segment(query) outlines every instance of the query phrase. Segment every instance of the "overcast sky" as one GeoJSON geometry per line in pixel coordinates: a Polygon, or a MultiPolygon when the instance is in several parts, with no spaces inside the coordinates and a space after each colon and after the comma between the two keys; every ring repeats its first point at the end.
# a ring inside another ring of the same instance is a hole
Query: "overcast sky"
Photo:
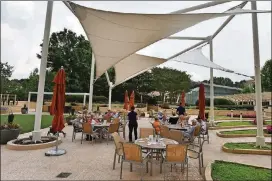
{"type": "MultiPolygon", "coordinates": [[[[1,1],[1,62],[7,62],[14,67],[14,72],[12,78],[27,78],[32,70],[40,65],[40,60],[36,58],[36,53],[39,53],[41,49],[39,46],[43,37],[46,8],[47,2],[21,1],[1,1]]],[[[226,68],[248,75],[254,75],[254,67],[252,37],[251,15],[237,15],[214,40],[214,62],[226,68]]],[[[195,1],[194,2],[164,1],[145,1],[109,2],[105,1],[95,2],[96,1],[88,2],[77,1],[76,3],[93,8],[121,12],[146,13],[168,13],[177,10],[204,3],[195,1]]],[[[51,32],[60,31],[65,27],[85,36],[84,30],[77,19],[61,1],[55,1],[54,4],[51,28],[51,32]]],[[[198,42],[190,40],[163,40],[140,51],[147,55],[166,58],[198,42]]],[[[258,15],[261,67],[265,61],[271,58],[271,13],[258,15]]],[[[210,36],[226,19],[226,17],[206,21],[176,34],[182,36],[210,36]]],[[[164,66],[170,67],[184,71],[192,75],[193,80],[201,81],[205,79],[209,79],[209,69],[207,68],[175,62],[167,62],[164,66]]],[[[238,1],[224,4],[196,12],[222,12],[242,2],[238,1]]],[[[230,77],[235,82],[246,78],[244,77],[215,70],[214,76],[230,77]]],[[[271,1],[257,2],[257,6],[259,10],[271,10],[271,1]]],[[[209,58],[209,49],[207,45],[203,50],[204,54],[209,58]]],[[[243,9],[251,9],[250,2],[243,9]]]]}

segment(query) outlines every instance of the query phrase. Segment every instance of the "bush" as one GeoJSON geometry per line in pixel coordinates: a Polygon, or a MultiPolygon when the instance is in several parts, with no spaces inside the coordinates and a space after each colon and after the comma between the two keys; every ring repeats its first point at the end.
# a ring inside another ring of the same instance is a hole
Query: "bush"
{"type": "Polygon", "coordinates": [[[267,132],[270,134],[272,134],[272,125],[267,125],[266,128],[267,128],[267,132]]]}
{"type": "Polygon", "coordinates": [[[93,102],[102,103],[107,103],[108,102],[108,98],[104,96],[94,96],[93,98],[93,102]]]}
{"type": "MultiPolygon", "coordinates": [[[[82,103],[84,98],[82,95],[77,95],[79,96],[74,95],[70,96],[71,95],[67,96],[66,97],[66,102],[69,102],[82,103]]],[[[103,96],[93,96],[93,102],[100,103],[107,103],[108,99],[107,97],[103,96]]],[[[86,97],[86,101],[88,102],[88,97],[86,97]]]]}
{"type": "Polygon", "coordinates": [[[157,105],[157,102],[156,98],[152,97],[150,97],[147,102],[149,105],[157,105]]]}
{"type": "MultiPolygon", "coordinates": [[[[257,125],[257,122],[255,118],[253,121],[254,126],[255,125],[257,125]]],[[[265,120],[263,118],[263,125],[265,125],[265,120]]],[[[255,115],[255,117],[256,117],[256,116],[255,115]]]]}
{"type": "MultiPolygon", "coordinates": [[[[256,118],[256,114],[242,114],[242,118],[256,118]]],[[[240,114],[233,114],[233,117],[240,117],[240,114]]],[[[231,114],[227,114],[228,117],[231,117],[231,114]]]]}
{"type": "Polygon", "coordinates": [[[137,107],[136,105],[137,108],[142,108],[146,107],[146,104],[142,103],[137,103],[137,107]]]}
{"type": "Polygon", "coordinates": [[[254,106],[252,105],[218,105],[217,108],[223,108],[229,110],[254,110],[254,106]]]}
{"type": "MultiPolygon", "coordinates": [[[[214,105],[234,105],[236,104],[232,101],[227,99],[219,98],[215,98],[214,101],[214,105]]],[[[206,106],[210,106],[210,99],[208,98],[206,98],[205,101],[206,106]]],[[[195,104],[197,107],[198,105],[198,101],[199,103],[198,99],[195,104]]]]}
{"type": "Polygon", "coordinates": [[[163,103],[160,107],[163,109],[170,109],[170,105],[167,103],[163,103]]]}

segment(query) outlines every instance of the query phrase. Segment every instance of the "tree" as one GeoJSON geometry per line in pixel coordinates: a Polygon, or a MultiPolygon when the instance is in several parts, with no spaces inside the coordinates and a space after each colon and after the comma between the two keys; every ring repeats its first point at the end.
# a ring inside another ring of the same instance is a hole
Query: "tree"
{"type": "MultiPolygon", "coordinates": [[[[52,72],[56,72],[63,66],[65,70],[66,74],[66,92],[89,92],[89,86],[91,67],[92,53],[89,41],[85,39],[84,35],[78,35],[70,30],[65,29],[59,32],[55,32],[51,35],[49,44],[48,57],[48,66],[52,72]]],[[[41,59],[41,54],[37,54],[37,58],[41,59]]],[[[42,47],[42,43],[40,46],[42,47]]]]}
{"type": "Polygon", "coordinates": [[[5,63],[0,62],[1,64],[0,63],[1,79],[1,93],[8,93],[9,85],[9,81],[10,83],[9,79],[11,76],[13,72],[13,66],[10,66],[7,62],[5,63]]]}
{"type": "Polygon", "coordinates": [[[272,59],[268,60],[267,60],[261,70],[262,87],[262,89],[263,91],[272,92],[272,59]]]}

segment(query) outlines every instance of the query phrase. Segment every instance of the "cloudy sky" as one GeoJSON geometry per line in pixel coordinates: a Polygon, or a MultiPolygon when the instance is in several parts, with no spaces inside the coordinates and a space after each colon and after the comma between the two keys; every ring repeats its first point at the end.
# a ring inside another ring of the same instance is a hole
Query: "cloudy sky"
{"type": "MultiPolygon", "coordinates": [[[[39,44],[41,43],[43,36],[46,8],[47,2],[21,1],[1,1],[1,62],[7,62],[15,67],[12,78],[23,78],[28,77],[30,73],[34,68],[39,67],[40,61],[36,57],[36,53],[40,52],[39,44]]],[[[248,75],[254,75],[254,67],[252,37],[251,15],[237,15],[214,40],[214,62],[226,68],[248,75]]],[[[78,1],[76,3],[93,8],[121,12],[146,13],[167,13],[192,6],[204,3],[195,1],[194,2],[164,1],[140,1],[136,2],[130,1],[115,2],[99,1],[86,2],[78,1]]],[[[61,1],[54,2],[51,32],[60,31],[65,27],[85,36],[84,31],[76,17],[70,11],[61,1]]],[[[166,58],[198,42],[193,40],[163,40],[144,49],[140,52],[147,55],[166,58]]],[[[271,58],[271,13],[267,14],[259,14],[258,16],[261,66],[266,60],[271,58]]],[[[226,17],[206,21],[176,34],[180,36],[208,36],[215,32],[218,27],[226,20],[226,17]]],[[[209,69],[207,68],[175,62],[167,62],[164,66],[175,68],[187,72],[192,75],[193,80],[201,81],[205,79],[209,79],[209,69]]],[[[224,4],[196,12],[222,12],[242,2],[238,1],[224,4]]],[[[235,82],[246,78],[245,77],[214,70],[214,76],[230,77],[235,82]]],[[[257,2],[258,9],[263,10],[271,10],[271,1],[257,2]]],[[[204,54],[209,58],[209,46],[203,48],[204,54]]],[[[250,2],[243,9],[251,9],[250,2]]]]}

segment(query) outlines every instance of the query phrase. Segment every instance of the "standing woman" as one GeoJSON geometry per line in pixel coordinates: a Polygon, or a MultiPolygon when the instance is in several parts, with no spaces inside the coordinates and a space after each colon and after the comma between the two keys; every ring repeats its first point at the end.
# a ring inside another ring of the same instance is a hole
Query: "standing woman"
{"type": "Polygon", "coordinates": [[[129,123],[128,125],[129,129],[129,142],[132,142],[132,133],[134,129],[134,131],[135,140],[137,140],[137,131],[138,125],[137,121],[138,117],[136,112],[135,111],[134,112],[135,108],[133,105],[131,108],[131,112],[128,113],[128,117],[129,123]]]}

